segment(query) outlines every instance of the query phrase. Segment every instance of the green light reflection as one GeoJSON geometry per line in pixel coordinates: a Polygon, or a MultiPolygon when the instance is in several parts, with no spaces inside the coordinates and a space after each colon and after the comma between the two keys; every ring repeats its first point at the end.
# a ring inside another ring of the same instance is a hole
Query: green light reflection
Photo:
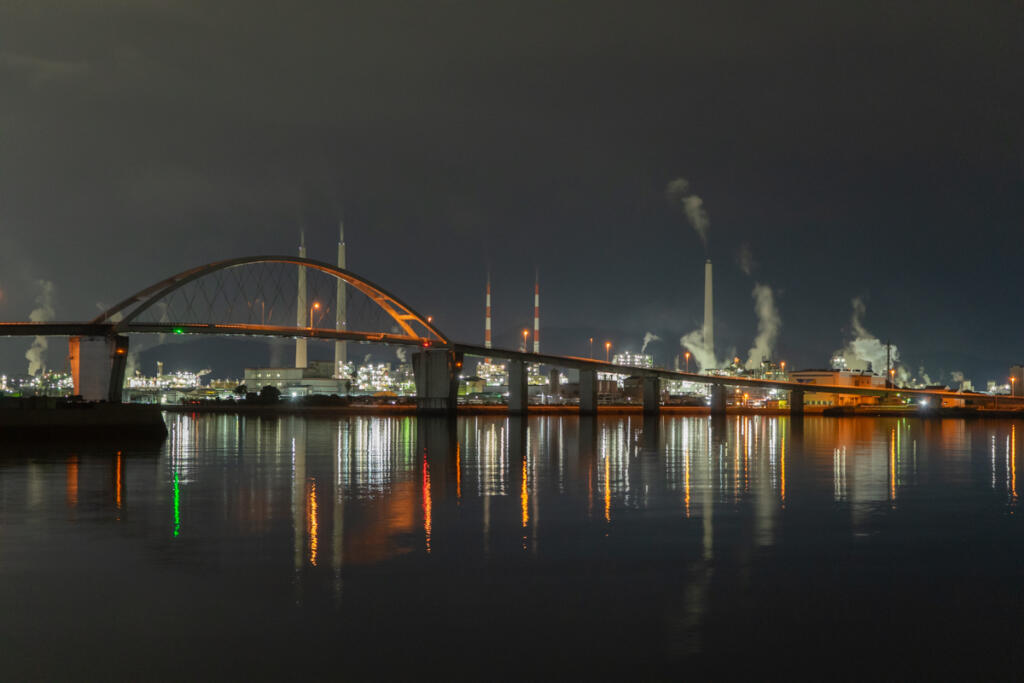
{"type": "Polygon", "coordinates": [[[173,536],[177,538],[180,534],[180,495],[179,474],[175,471],[173,482],[173,515],[174,521],[173,536]]]}

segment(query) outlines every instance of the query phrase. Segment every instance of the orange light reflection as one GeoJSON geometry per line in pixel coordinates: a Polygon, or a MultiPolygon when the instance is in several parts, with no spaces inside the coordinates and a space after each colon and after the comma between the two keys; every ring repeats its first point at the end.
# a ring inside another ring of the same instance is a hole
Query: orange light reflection
{"type": "Polygon", "coordinates": [[[120,451],[118,452],[116,457],[115,466],[115,504],[118,509],[121,509],[122,505],[123,473],[123,457],[120,451]]]}
{"type": "Polygon", "coordinates": [[[78,460],[77,456],[71,456],[68,460],[66,470],[66,499],[68,507],[73,507],[77,506],[78,500],[78,460]]]}
{"type": "Polygon", "coordinates": [[[524,529],[527,525],[529,520],[529,510],[528,506],[529,502],[528,494],[527,469],[527,457],[522,457],[521,476],[521,524],[524,529]]]}
{"type": "Polygon", "coordinates": [[[457,499],[461,501],[461,444],[457,443],[456,446],[456,472],[457,494],[457,499]]]}
{"type": "Polygon", "coordinates": [[[891,427],[890,452],[889,456],[890,466],[889,476],[890,478],[890,497],[891,501],[895,502],[896,492],[895,467],[896,459],[896,429],[891,427]]]}
{"type": "Polygon", "coordinates": [[[786,497],[786,445],[785,429],[782,428],[780,454],[780,497],[782,506],[784,509],[786,497]]]}
{"type": "Polygon", "coordinates": [[[316,483],[315,478],[310,478],[307,496],[308,534],[310,539],[309,560],[312,566],[317,566],[318,560],[318,507],[316,483]]]}
{"type": "Polygon", "coordinates": [[[604,472],[604,513],[606,522],[610,522],[610,506],[611,502],[610,489],[610,458],[608,454],[605,454],[604,459],[605,463],[604,472]]]}
{"type": "Polygon", "coordinates": [[[428,555],[431,551],[432,512],[431,487],[429,465],[427,461],[426,453],[424,453],[422,476],[423,476],[422,502],[424,519],[425,549],[428,555]]]}

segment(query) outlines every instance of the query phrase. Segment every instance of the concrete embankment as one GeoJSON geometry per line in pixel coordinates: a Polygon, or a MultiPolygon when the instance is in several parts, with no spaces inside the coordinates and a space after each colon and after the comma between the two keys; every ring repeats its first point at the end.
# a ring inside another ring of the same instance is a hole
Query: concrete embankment
{"type": "Polygon", "coordinates": [[[0,438],[101,437],[166,438],[167,430],[159,407],[142,405],[74,402],[57,399],[5,399],[0,402],[0,438]]]}

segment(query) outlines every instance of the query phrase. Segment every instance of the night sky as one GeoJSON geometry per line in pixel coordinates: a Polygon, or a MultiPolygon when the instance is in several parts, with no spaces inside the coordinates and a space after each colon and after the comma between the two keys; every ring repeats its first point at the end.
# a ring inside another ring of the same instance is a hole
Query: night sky
{"type": "MultiPolygon", "coordinates": [[[[295,253],[300,226],[306,227],[311,257],[333,260],[337,221],[344,213],[350,268],[396,292],[459,341],[482,342],[483,282],[492,270],[496,343],[509,346],[531,317],[534,268],[541,273],[543,349],[585,355],[588,335],[637,350],[646,331],[664,338],[650,347],[661,364],[678,352],[678,338],[701,324],[704,258],[716,263],[716,347],[745,356],[756,334],[753,285],[770,285],[783,324],[775,353],[792,367],[821,366],[851,337],[851,299],[865,302],[864,327],[898,345],[904,361],[937,379],[957,369],[982,386],[1022,360],[1021,264],[1024,201],[1024,9],[1020,2],[423,2],[190,2],[167,0],[0,1],[0,320],[27,319],[42,279],[53,281],[56,319],[79,320],[165,276],[198,264],[245,254],[295,253]],[[665,186],[685,177],[710,220],[707,249],[665,186]],[[751,276],[739,266],[744,250],[754,259],[751,276]]],[[[0,343],[0,370],[23,372],[28,338],[0,343]]],[[[225,360],[219,374],[240,371],[225,360]]]]}

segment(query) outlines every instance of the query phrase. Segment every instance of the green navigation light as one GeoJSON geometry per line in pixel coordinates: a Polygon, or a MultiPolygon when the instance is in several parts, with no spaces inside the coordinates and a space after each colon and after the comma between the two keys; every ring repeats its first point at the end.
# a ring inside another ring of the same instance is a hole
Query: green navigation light
{"type": "Polygon", "coordinates": [[[179,327],[175,327],[177,328],[173,328],[173,333],[176,334],[184,334],[184,329],[179,327]]]}

